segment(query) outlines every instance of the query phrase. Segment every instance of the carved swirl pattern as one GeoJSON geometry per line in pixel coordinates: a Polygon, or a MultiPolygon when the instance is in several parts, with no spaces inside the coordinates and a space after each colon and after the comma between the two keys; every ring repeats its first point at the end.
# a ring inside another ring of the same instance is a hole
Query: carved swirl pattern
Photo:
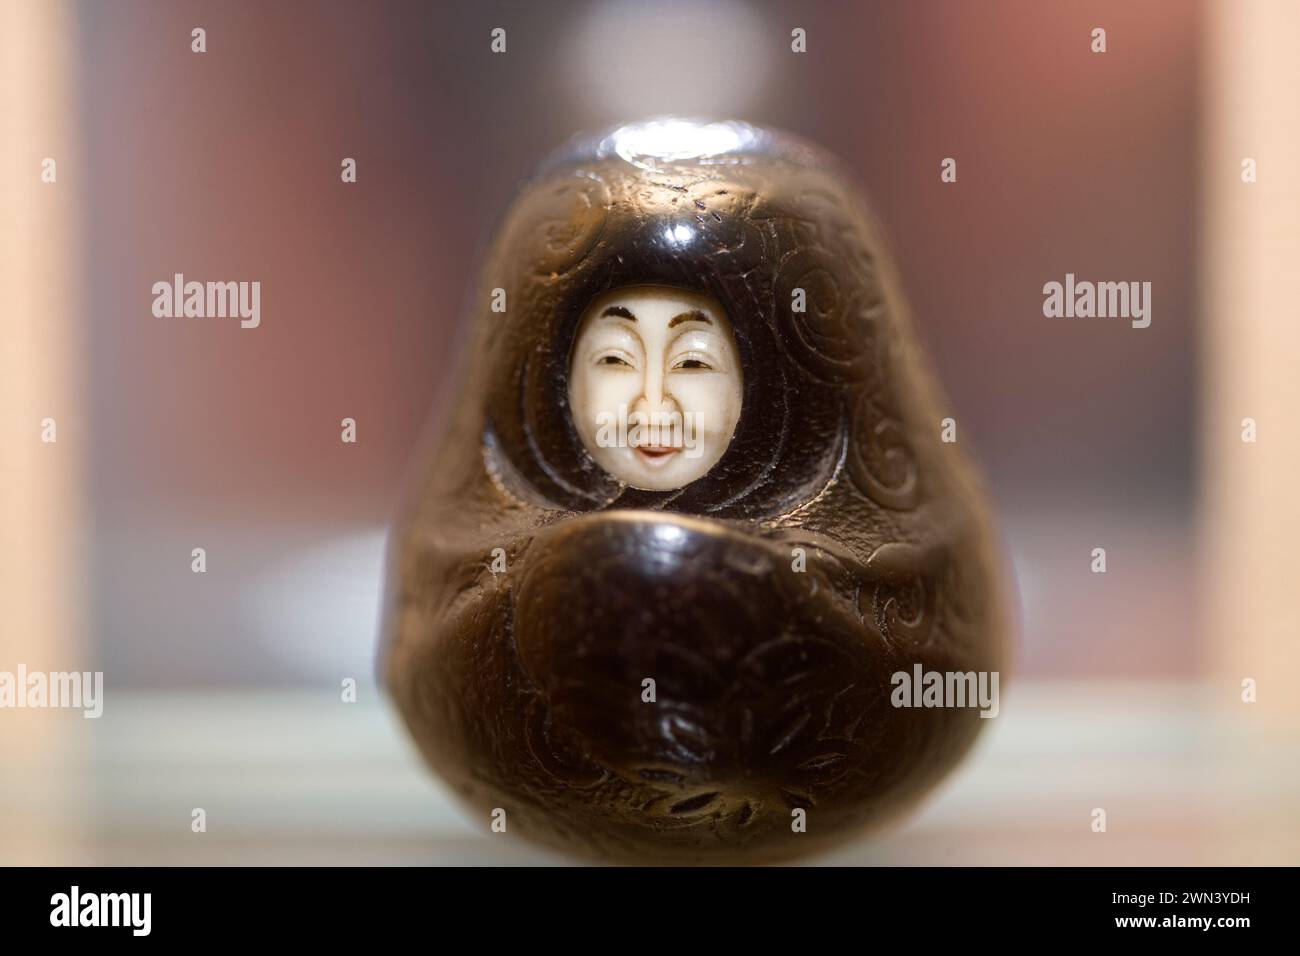
{"type": "Polygon", "coordinates": [[[846,459],[847,468],[856,487],[877,504],[895,510],[910,510],[918,505],[920,488],[918,463],[901,421],[885,412],[871,390],[863,389],[858,392],[851,419],[851,434],[846,459]]]}
{"type": "Polygon", "coordinates": [[[792,248],[781,256],[774,292],[778,330],[783,348],[804,372],[820,382],[849,389],[850,436],[846,464],[852,484],[871,501],[884,508],[899,511],[915,509],[920,500],[919,464],[900,415],[896,412],[894,367],[897,363],[896,330],[888,317],[882,276],[863,223],[848,211],[852,208],[847,198],[812,189],[801,192],[797,204],[798,217],[783,221],[777,231],[792,248]],[[804,311],[793,308],[795,290],[803,290],[804,311]]]}
{"type": "Polygon", "coordinates": [[[973,540],[953,539],[927,553],[907,546],[894,546],[902,557],[860,593],[859,604],[864,621],[894,647],[912,652],[938,648],[965,660],[979,656],[980,644],[993,613],[992,581],[987,567],[974,557],[980,546],[973,540]]]}
{"type": "Polygon", "coordinates": [[[788,252],[781,258],[775,292],[779,330],[784,346],[793,359],[807,372],[820,381],[834,384],[861,380],[875,371],[872,358],[876,316],[870,312],[870,294],[866,288],[848,278],[851,274],[844,263],[831,250],[815,245],[808,245],[788,252]],[[804,311],[800,312],[792,308],[796,290],[803,291],[804,311]]]}
{"type": "Polygon", "coordinates": [[[929,641],[936,624],[937,581],[921,572],[878,583],[872,591],[870,607],[866,609],[879,631],[889,640],[898,644],[923,645],[929,641]]]}
{"type": "Polygon", "coordinates": [[[556,178],[528,191],[520,201],[512,216],[510,234],[537,237],[531,247],[536,251],[527,266],[534,275],[551,276],[564,275],[584,259],[598,239],[609,215],[611,198],[608,187],[602,179],[590,173],[580,173],[556,178]]]}

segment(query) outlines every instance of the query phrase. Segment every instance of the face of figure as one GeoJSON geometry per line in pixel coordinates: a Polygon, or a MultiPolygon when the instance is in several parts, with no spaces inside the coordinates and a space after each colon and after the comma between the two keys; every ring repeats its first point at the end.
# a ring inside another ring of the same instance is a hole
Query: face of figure
{"type": "Polygon", "coordinates": [[[707,296],[665,287],[636,286],[605,293],[593,301],[582,317],[570,364],[569,397],[577,431],[593,459],[615,477],[633,487],[648,490],[676,490],[705,475],[720,460],[733,435],[741,410],[743,377],[729,320],[717,301],[707,296]]]}

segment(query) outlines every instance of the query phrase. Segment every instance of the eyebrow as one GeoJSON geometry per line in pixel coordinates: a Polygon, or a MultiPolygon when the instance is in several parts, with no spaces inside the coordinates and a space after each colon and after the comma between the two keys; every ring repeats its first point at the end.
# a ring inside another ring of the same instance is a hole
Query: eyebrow
{"type": "Polygon", "coordinates": [[[621,306],[614,305],[607,308],[602,312],[600,317],[614,316],[621,317],[636,323],[636,317],[627,309],[621,306]]]}
{"type": "Polygon", "coordinates": [[[711,319],[700,310],[690,310],[675,317],[669,322],[668,327],[670,329],[680,324],[691,321],[701,322],[707,324],[712,324],[711,319]]]}

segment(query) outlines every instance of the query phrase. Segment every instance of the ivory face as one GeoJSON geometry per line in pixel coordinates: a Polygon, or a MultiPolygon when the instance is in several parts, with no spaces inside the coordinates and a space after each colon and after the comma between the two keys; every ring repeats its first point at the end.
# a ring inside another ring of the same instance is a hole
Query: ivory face
{"type": "Polygon", "coordinates": [[[576,428],[589,455],[611,475],[634,488],[660,491],[680,488],[704,476],[721,459],[731,439],[741,412],[743,375],[729,319],[717,301],[706,295],[668,287],[632,286],[601,294],[584,311],[570,361],[569,400],[576,428]]]}

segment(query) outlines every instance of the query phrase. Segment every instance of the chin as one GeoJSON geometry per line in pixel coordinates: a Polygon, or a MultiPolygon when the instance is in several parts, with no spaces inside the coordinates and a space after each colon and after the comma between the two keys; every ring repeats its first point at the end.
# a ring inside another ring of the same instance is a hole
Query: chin
{"type": "Polygon", "coordinates": [[[629,475],[626,481],[634,489],[660,492],[674,490],[688,484],[698,476],[692,475],[680,475],[677,470],[670,465],[661,471],[653,471],[648,468],[641,468],[638,474],[629,475]]]}
{"type": "Polygon", "coordinates": [[[618,479],[633,489],[657,492],[672,491],[683,487],[705,474],[707,470],[698,467],[699,459],[686,460],[680,451],[661,458],[649,457],[634,448],[622,449],[617,459],[597,462],[618,479]]]}

